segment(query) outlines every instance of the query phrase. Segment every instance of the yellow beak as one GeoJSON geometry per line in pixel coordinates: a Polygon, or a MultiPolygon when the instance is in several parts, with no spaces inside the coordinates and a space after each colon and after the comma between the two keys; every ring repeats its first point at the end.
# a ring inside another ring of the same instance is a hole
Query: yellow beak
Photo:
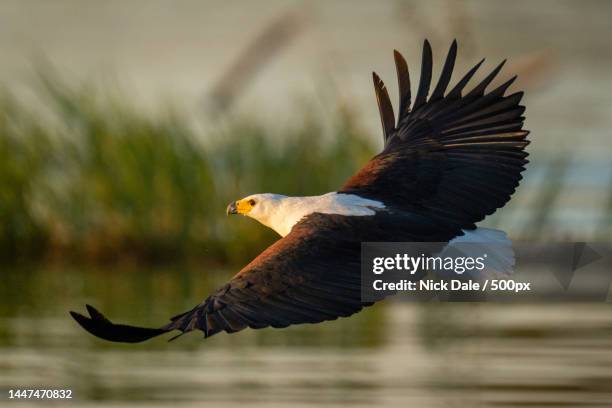
{"type": "Polygon", "coordinates": [[[227,206],[226,211],[227,215],[234,214],[240,214],[244,215],[248,214],[251,210],[253,206],[250,204],[250,200],[238,200],[231,203],[227,206]]]}

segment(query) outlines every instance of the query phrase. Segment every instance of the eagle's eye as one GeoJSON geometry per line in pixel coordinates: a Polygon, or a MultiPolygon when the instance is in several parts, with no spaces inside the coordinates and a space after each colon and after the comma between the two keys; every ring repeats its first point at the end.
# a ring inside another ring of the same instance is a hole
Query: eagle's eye
{"type": "Polygon", "coordinates": [[[250,206],[255,206],[256,202],[254,199],[250,199],[248,203],[249,203],[250,206]]]}

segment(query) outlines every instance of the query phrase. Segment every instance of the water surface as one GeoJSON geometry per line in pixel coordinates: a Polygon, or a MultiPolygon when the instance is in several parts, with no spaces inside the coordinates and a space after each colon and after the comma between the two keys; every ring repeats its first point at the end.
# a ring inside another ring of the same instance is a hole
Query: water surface
{"type": "Polygon", "coordinates": [[[316,325],[305,325],[283,329],[248,330],[234,335],[221,334],[204,341],[198,331],[168,344],[165,338],[138,345],[111,344],[94,338],[79,328],[66,313],[88,302],[97,306],[115,320],[157,326],[167,318],[194,305],[230,274],[205,274],[197,267],[156,269],[21,268],[2,272],[3,284],[0,288],[0,385],[3,406],[15,405],[4,399],[10,388],[72,388],[75,406],[202,406],[292,406],[466,407],[545,406],[609,406],[612,402],[612,310],[608,304],[412,304],[385,302],[348,319],[316,325]]]}

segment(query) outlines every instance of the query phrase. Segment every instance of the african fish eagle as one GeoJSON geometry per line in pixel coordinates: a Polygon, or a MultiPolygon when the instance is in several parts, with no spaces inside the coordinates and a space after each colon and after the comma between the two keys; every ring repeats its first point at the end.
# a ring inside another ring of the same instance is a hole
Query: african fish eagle
{"type": "Polygon", "coordinates": [[[456,40],[451,45],[438,81],[430,94],[433,55],[427,39],[423,46],[421,76],[412,105],[409,73],[406,62],[399,52],[394,52],[399,88],[399,103],[397,121],[385,86],[379,77],[373,72],[374,86],[383,129],[384,149],[335,192],[309,197],[291,197],[275,194],[256,194],[234,202],[228,206],[227,213],[246,215],[275,230],[281,237],[221,287],[192,309],[175,317],[161,328],[145,328],[113,323],[88,304],[89,317],[73,312],[72,316],[85,330],[100,338],[117,342],[140,342],[177,329],[182,334],[198,329],[208,337],[223,331],[231,333],[247,328],[286,327],[293,324],[321,322],[351,315],[370,305],[361,301],[360,272],[361,242],[447,242],[478,235],[507,242],[504,232],[477,228],[475,224],[505,205],[517,187],[526,164],[527,131],[523,129],[525,107],[520,104],[523,91],[504,95],[516,76],[489,92],[484,92],[502,68],[504,61],[468,92],[463,90],[484,60],[480,61],[447,92],[457,53],[456,40]]]}

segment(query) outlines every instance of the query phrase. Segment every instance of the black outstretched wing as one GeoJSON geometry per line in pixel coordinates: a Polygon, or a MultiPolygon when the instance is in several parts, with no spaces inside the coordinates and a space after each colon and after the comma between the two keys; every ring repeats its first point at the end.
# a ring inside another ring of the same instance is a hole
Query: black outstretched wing
{"type": "Polygon", "coordinates": [[[368,305],[361,302],[360,273],[360,259],[361,241],[410,241],[445,242],[460,234],[459,230],[416,215],[397,214],[385,211],[369,217],[355,217],[314,213],[298,223],[287,236],[279,240],[263,252],[226,284],[193,309],[171,319],[170,323],[158,329],[151,329],[112,323],[89,305],[90,318],[71,311],[73,316],[82,327],[97,337],[116,342],[139,342],[169,331],[178,330],[184,333],[197,329],[203,331],[206,337],[225,331],[231,333],[247,328],[284,327],[294,324],[319,322],[352,315],[368,305]]]}
{"type": "Polygon", "coordinates": [[[350,193],[381,201],[395,209],[416,213],[467,229],[474,228],[474,224],[504,205],[518,186],[528,155],[524,150],[529,143],[526,139],[528,132],[522,129],[524,108],[520,103],[523,92],[504,95],[515,77],[487,93],[484,91],[503,67],[503,62],[469,92],[464,92],[465,87],[483,61],[478,63],[447,92],[457,53],[457,43],[452,43],[438,82],[430,95],[432,72],[432,54],[430,44],[425,40],[421,75],[414,103],[410,108],[411,92],[407,63],[396,50],[395,55],[400,95],[397,125],[393,126],[393,113],[387,92],[381,80],[375,74],[374,83],[383,125],[385,148],[342,187],[339,192],[350,193]]]}

